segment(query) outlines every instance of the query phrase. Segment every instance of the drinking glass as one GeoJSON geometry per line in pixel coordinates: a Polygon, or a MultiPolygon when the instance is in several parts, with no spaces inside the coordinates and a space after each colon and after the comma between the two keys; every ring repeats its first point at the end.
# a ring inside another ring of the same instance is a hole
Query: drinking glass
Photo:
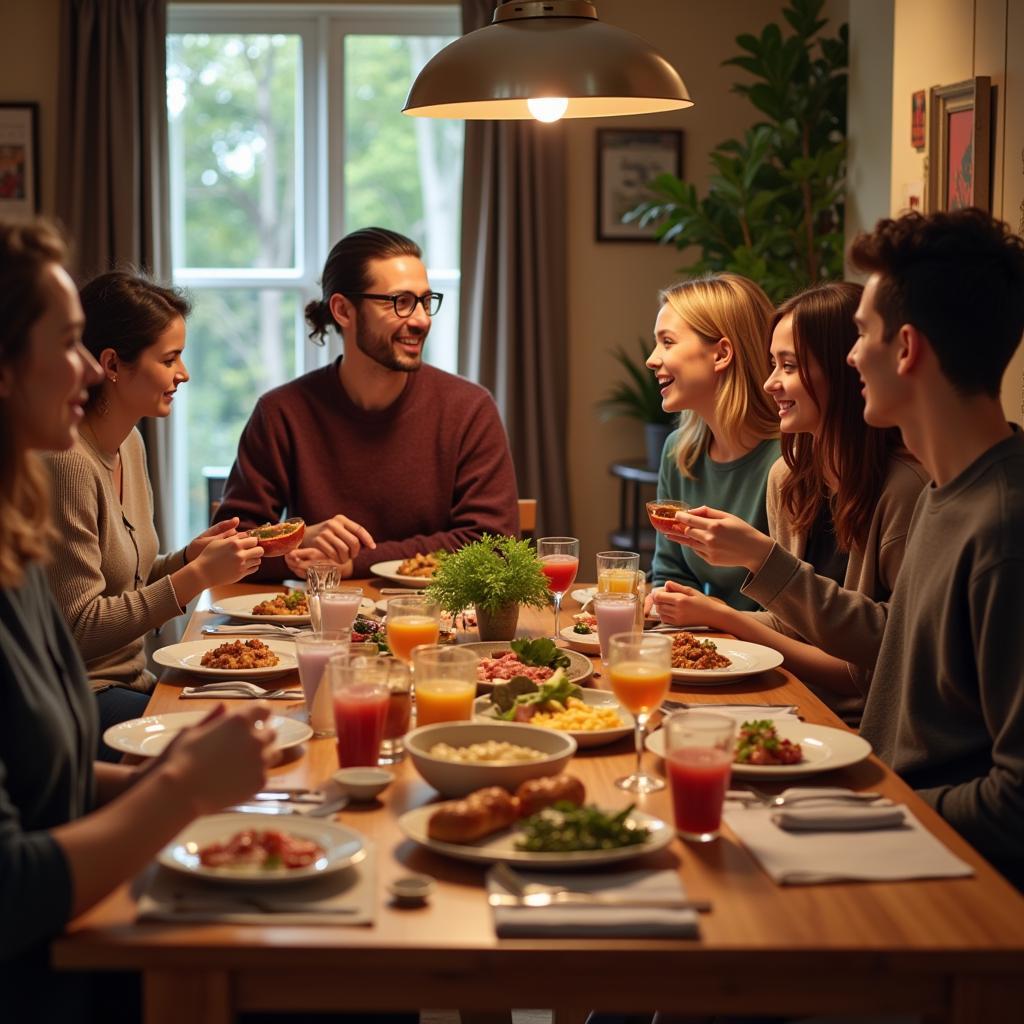
{"type": "Polygon", "coordinates": [[[646,774],[642,767],[644,736],[651,712],[658,708],[668,692],[671,679],[671,637],[662,634],[622,633],[611,637],[609,644],[609,671],[612,690],[622,705],[635,715],[636,765],[633,773],[614,782],[618,787],[634,793],[643,794],[659,790],[665,787],[664,780],[646,774]]]}
{"type": "Polygon", "coordinates": [[[682,501],[669,499],[657,499],[646,502],[646,508],[649,519],[653,528],[663,534],[679,533],[683,526],[675,520],[675,514],[680,511],[687,511],[690,507],[688,503],[682,501]]]}
{"type": "Polygon", "coordinates": [[[413,648],[419,645],[437,643],[440,629],[440,606],[436,601],[423,595],[393,597],[388,603],[386,620],[388,641],[392,653],[407,664],[410,660],[413,648]]]}
{"type": "Polygon", "coordinates": [[[389,700],[378,761],[382,764],[395,764],[403,760],[405,754],[404,736],[410,727],[412,690],[412,677],[409,665],[392,658],[382,660],[388,669],[385,681],[389,691],[389,700]]]}
{"type": "Polygon", "coordinates": [[[679,711],[668,716],[664,724],[666,768],[670,784],[677,833],[687,841],[708,842],[718,838],[725,794],[729,787],[734,746],[735,720],[728,716],[698,711],[679,711]]]}
{"type": "Polygon", "coordinates": [[[564,594],[572,585],[577,575],[579,563],[579,540],[571,537],[545,537],[538,540],[536,544],[537,554],[541,564],[541,568],[548,581],[548,585],[553,597],[555,616],[554,636],[556,640],[559,635],[560,608],[564,594]]]}
{"type": "Polygon", "coordinates": [[[322,627],[319,600],[320,595],[328,586],[337,586],[340,581],[340,568],[338,564],[331,562],[316,562],[308,565],[306,571],[306,590],[311,626],[314,631],[320,631],[322,627]]]}
{"type": "Polygon", "coordinates": [[[363,588],[356,586],[340,586],[335,584],[325,586],[319,594],[319,609],[321,628],[325,630],[338,631],[350,631],[363,597],[363,588]]]}
{"type": "Polygon", "coordinates": [[[331,659],[328,671],[333,702],[333,712],[336,730],[339,767],[373,766],[377,764],[388,711],[390,696],[388,681],[390,672],[389,659],[354,657],[337,657],[331,659]]]}
{"type": "Polygon", "coordinates": [[[640,553],[625,551],[605,551],[597,554],[596,558],[597,574],[597,592],[618,592],[627,593],[636,591],[636,574],[639,570],[640,553]]]}
{"type": "Polygon", "coordinates": [[[326,681],[326,665],[333,656],[348,653],[350,636],[349,631],[308,631],[295,635],[296,655],[300,679],[309,715],[309,723],[313,730],[315,738],[326,738],[335,736],[331,704],[330,683],[326,681]]]}
{"type": "Polygon", "coordinates": [[[610,638],[614,635],[631,632],[638,632],[636,621],[637,594],[633,593],[604,592],[595,594],[593,601],[594,612],[597,622],[602,664],[608,666],[610,638]]]}
{"type": "Polygon", "coordinates": [[[430,644],[416,646],[412,653],[414,680],[414,696],[418,726],[448,721],[468,720],[472,718],[474,700],[476,695],[478,658],[473,653],[462,648],[430,644]]]}

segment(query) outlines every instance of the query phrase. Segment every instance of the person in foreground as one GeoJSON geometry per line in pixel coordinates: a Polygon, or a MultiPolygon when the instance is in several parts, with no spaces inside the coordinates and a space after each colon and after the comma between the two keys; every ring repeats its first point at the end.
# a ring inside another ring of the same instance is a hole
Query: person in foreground
{"type": "MultiPolygon", "coordinates": [[[[847,363],[847,354],[857,335],[853,319],[863,289],[850,283],[828,283],[810,288],[783,303],[772,319],[770,353],[772,372],[763,386],[778,406],[783,454],[770,471],[766,493],[768,536],[733,515],[715,511],[717,534],[706,550],[707,560],[741,566],[753,574],[740,590],[747,594],[754,585],[761,593],[785,589],[800,593],[798,600],[824,618],[838,616],[831,628],[848,635],[848,661],[822,652],[770,612],[740,612],[691,590],[689,599],[657,611],[665,621],[682,625],[699,622],[782,652],[790,669],[850,725],[858,726],[881,636],[878,618],[846,613],[834,600],[840,587],[854,590],[876,601],[888,601],[900,568],[913,509],[927,478],[923,469],[903,447],[898,430],[866,425],[858,375],[847,363]]],[[[713,515],[709,508],[694,510],[694,517],[713,515]]],[[[676,539],[685,545],[695,542],[683,532],[676,539]]]]}
{"type": "MultiPolygon", "coordinates": [[[[661,387],[662,405],[667,412],[684,412],[679,429],[668,436],[664,447],[657,490],[657,498],[681,500],[692,506],[708,504],[725,508],[761,529],[766,528],[765,489],[768,472],[779,455],[777,414],[761,386],[769,371],[764,341],[773,311],[769,298],[757,284],[739,275],[724,273],[696,278],[668,288],[659,295],[661,306],[655,325],[655,347],[647,362],[661,387]]],[[[737,608],[752,609],[759,607],[739,592],[743,572],[711,565],[694,552],[657,533],[652,569],[658,608],[668,614],[673,602],[690,587],[710,594],[737,608]]]]}
{"type": "MultiPolygon", "coordinates": [[[[47,568],[52,590],[74,634],[99,703],[101,732],[114,723],[143,715],[155,677],[145,668],[144,635],[177,615],[206,587],[238,581],[258,567],[262,551],[255,538],[236,533],[237,520],[228,520],[204,532],[181,551],[160,556],[144,444],[136,425],[143,416],[169,416],[175,390],[189,379],[183,360],[188,303],[178,291],[161,287],[141,277],[118,271],[102,275],[83,287],[80,298],[86,319],[81,341],[101,366],[103,378],[91,388],[79,432],[72,448],[49,455],[59,549],[47,568]]],[[[120,760],[120,754],[105,749],[104,759],[120,760]]]]}
{"type": "Polygon", "coordinates": [[[443,296],[431,291],[418,245],[401,235],[381,228],[366,228],[345,236],[331,249],[322,274],[323,297],[305,307],[312,338],[322,344],[332,328],[344,336],[344,357],[273,390],[260,399],[245,428],[216,518],[219,523],[237,517],[245,527],[278,521],[284,513],[305,518],[307,527],[302,546],[282,559],[265,560],[257,575],[261,579],[281,579],[289,573],[302,575],[308,562],[329,560],[341,564],[345,575],[368,576],[370,564],[443,549],[454,550],[484,533],[519,535],[516,484],[506,437],[494,401],[484,388],[423,363],[423,348],[443,296]]]}
{"type": "Polygon", "coordinates": [[[191,819],[245,799],[264,784],[267,767],[276,759],[266,705],[254,704],[229,714],[219,707],[142,769],[93,762],[97,739],[97,711],[74,640],[48,589],[44,568],[55,532],[50,520],[47,476],[36,452],[69,448],[74,443],[89,388],[102,378],[100,369],[79,341],[84,321],[75,287],[62,266],[64,248],[58,235],[47,225],[0,225],[0,963],[4,1016],[12,1020],[81,1021],[90,1019],[90,986],[102,981],[50,971],[47,944],[66,924],[141,870],[191,819]]]}

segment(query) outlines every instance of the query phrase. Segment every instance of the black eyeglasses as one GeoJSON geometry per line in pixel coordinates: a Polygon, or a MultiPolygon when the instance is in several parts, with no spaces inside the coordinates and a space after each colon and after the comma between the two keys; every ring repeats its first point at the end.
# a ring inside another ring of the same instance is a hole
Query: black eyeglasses
{"type": "Polygon", "coordinates": [[[351,293],[349,298],[364,298],[382,301],[390,301],[397,316],[404,318],[411,316],[417,305],[421,304],[427,315],[434,316],[439,310],[442,304],[443,293],[429,292],[419,296],[407,291],[395,294],[351,293]]]}

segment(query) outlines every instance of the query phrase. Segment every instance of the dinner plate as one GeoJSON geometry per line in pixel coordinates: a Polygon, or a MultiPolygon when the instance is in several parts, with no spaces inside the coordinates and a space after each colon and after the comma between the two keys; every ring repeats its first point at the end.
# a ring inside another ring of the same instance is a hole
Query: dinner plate
{"type": "Polygon", "coordinates": [[[462,860],[487,864],[507,863],[526,869],[583,869],[601,866],[630,859],[663,849],[673,840],[674,828],[660,819],[636,810],[631,812],[630,819],[652,830],[647,840],[642,844],[608,850],[550,853],[537,853],[515,849],[516,831],[507,829],[471,844],[459,844],[442,842],[429,838],[426,824],[438,805],[429,804],[408,811],[399,817],[398,826],[407,837],[430,850],[462,860]]]}
{"type": "Polygon", "coordinates": [[[568,643],[583,653],[595,656],[599,654],[600,647],[599,638],[597,631],[587,634],[574,633],[574,627],[571,625],[560,628],[560,636],[568,643]]]}
{"type": "MultiPolygon", "coordinates": [[[[207,715],[209,711],[191,711],[147,716],[118,723],[108,728],[102,736],[107,745],[120,752],[142,757],[157,757],[176,735],[183,730],[197,724],[207,715]]],[[[305,723],[289,717],[270,715],[267,725],[277,731],[273,748],[283,750],[305,742],[313,735],[312,729],[305,723]]]]}
{"type": "Polygon", "coordinates": [[[718,653],[730,659],[731,665],[718,669],[696,669],[672,668],[673,680],[706,686],[714,686],[723,685],[734,680],[778,667],[783,663],[784,658],[781,653],[763,645],[745,641],[714,637],[713,641],[716,646],[718,653]]]}
{"type": "MultiPolygon", "coordinates": [[[[634,728],[634,718],[611,694],[605,691],[592,689],[583,689],[581,699],[588,705],[594,707],[609,707],[617,711],[623,724],[619,727],[596,730],[565,730],[576,740],[578,748],[587,748],[606,745],[632,733],[634,728]]],[[[491,722],[498,720],[493,713],[494,706],[488,696],[483,696],[476,699],[474,706],[474,719],[491,722]]]]}
{"type": "MultiPolygon", "coordinates": [[[[561,651],[569,658],[570,662],[567,672],[570,681],[578,684],[592,675],[593,671],[593,666],[590,659],[579,653],[571,650],[561,651]]],[[[460,648],[472,651],[480,658],[490,658],[511,650],[510,642],[506,641],[488,641],[459,644],[460,648]]],[[[487,680],[478,680],[478,688],[488,689],[493,686],[493,681],[487,680]]]]}
{"type": "Polygon", "coordinates": [[[370,566],[370,574],[407,587],[421,589],[429,585],[431,581],[431,577],[410,576],[399,574],[397,570],[403,559],[398,559],[376,563],[370,566]]]}
{"type": "Polygon", "coordinates": [[[198,817],[158,854],[158,862],[169,869],[203,879],[235,884],[277,884],[300,881],[323,876],[357,863],[367,857],[363,837],[354,830],[331,820],[291,816],[285,821],[278,815],[235,812],[198,817]],[[241,830],[265,830],[284,831],[319,844],[324,850],[324,855],[307,867],[271,870],[256,868],[207,867],[201,864],[198,851],[212,842],[225,842],[241,830]]]}
{"type": "Polygon", "coordinates": [[[288,640],[272,638],[258,638],[278,656],[278,664],[270,667],[229,669],[208,668],[201,665],[202,656],[207,652],[215,649],[223,644],[238,640],[244,643],[247,639],[244,635],[235,637],[229,636],[198,641],[190,641],[166,646],[153,653],[153,661],[165,667],[184,670],[196,675],[217,679],[244,678],[272,678],[297,670],[294,643],[288,640]]]}
{"type": "Polygon", "coordinates": [[[224,598],[211,605],[210,610],[216,613],[226,615],[238,620],[249,622],[299,625],[310,624],[310,615],[256,615],[251,611],[256,605],[279,596],[280,592],[268,592],[224,598]]]}
{"type": "MultiPolygon", "coordinates": [[[[872,752],[871,745],[856,733],[832,727],[779,720],[774,723],[780,737],[801,745],[804,761],[791,765],[766,765],[732,764],[732,776],[742,778],[789,778],[806,776],[847,767],[866,759],[872,752]]],[[[659,730],[647,736],[646,748],[659,757],[664,757],[664,730],[659,730]]]]}

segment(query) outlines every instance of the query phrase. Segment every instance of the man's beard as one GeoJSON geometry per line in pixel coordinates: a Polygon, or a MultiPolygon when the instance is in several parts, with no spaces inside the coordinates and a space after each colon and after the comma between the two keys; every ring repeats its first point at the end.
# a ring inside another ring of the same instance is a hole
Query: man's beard
{"type": "Polygon", "coordinates": [[[356,343],[360,350],[371,359],[383,367],[397,372],[416,372],[422,367],[422,348],[427,336],[426,331],[416,334],[409,330],[409,335],[416,338],[420,344],[419,350],[414,357],[397,350],[392,341],[395,332],[388,334],[378,333],[369,329],[360,311],[356,311],[356,343]]]}

